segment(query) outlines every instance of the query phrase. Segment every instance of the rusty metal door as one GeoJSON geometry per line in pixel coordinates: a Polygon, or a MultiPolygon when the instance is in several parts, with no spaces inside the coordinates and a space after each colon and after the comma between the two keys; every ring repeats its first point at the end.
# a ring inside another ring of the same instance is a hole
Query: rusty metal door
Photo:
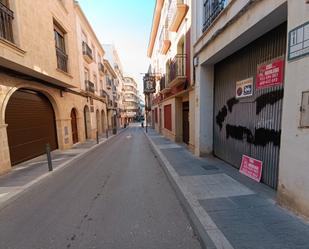
{"type": "Polygon", "coordinates": [[[256,40],[247,46],[215,65],[215,78],[214,123],[214,154],[239,169],[241,163],[242,155],[247,155],[263,161],[263,165],[262,182],[275,189],[277,188],[280,145],[282,105],[283,95],[283,84],[266,88],[256,89],[256,78],[258,65],[269,62],[276,58],[283,58],[286,53],[286,44],[287,24],[284,23],[256,40]],[[236,98],[236,82],[253,77],[253,95],[245,98],[236,98]]]}
{"type": "Polygon", "coordinates": [[[50,143],[51,150],[55,150],[58,146],[57,141],[55,119],[54,111],[52,106],[48,99],[42,94],[34,91],[26,90],[18,90],[10,97],[5,114],[5,120],[8,125],[7,130],[10,155],[12,165],[15,165],[24,161],[28,160],[45,153],[46,144],[50,143]]]}

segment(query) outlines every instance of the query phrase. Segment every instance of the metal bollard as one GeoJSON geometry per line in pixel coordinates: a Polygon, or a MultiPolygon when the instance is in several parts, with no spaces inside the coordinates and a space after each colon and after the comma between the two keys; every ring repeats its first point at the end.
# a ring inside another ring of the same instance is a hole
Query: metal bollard
{"type": "Polygon", "coordinates": [[[52,161],[51,158],[50,145],[48,144],[46,144],[46,151],[47,157],[48,167],[49,171],[53,171],[52,161]]]}
{"type": "Polygon", "coordinates": [[[97,144],[99,144],[99,134],[97,130],[96,135],[97,144]]]}
{"type": "Polygon", "coordinates": [[[106,138],[108,138],[108,129],[106,129],[106,138]]]}

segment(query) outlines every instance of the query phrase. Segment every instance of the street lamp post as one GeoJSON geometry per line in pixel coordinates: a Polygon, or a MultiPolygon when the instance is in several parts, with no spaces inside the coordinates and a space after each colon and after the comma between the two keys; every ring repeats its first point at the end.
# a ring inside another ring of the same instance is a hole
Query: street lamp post
{"type": "Polygon", "coordinates": [[[148,73],[146,73],[143,79],[144,85],[145,104],[146,120],[145,119],[146,124],[146,134],[148,131],[148,118],[149,110],[151,110],[151,106],[150,95],[151,94],[155,93],[156,87],[156,80],[155,76],[148,73]]]}

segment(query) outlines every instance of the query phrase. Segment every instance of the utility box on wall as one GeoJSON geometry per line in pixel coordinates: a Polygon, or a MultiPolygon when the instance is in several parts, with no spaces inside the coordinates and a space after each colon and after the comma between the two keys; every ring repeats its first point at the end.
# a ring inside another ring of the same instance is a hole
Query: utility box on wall
{"type": "Polygon", "coordinates": [[[303,128],[309,128],[309,91],[305,91],[307,92],[302,92],[302,97],[301,110],[300,127],[303,128]]]}

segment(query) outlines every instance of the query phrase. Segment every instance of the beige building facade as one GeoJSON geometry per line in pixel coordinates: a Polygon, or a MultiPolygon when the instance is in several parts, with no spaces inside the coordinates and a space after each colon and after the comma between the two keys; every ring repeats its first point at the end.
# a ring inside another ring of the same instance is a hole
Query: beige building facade
{"type": "Polygon", "coordinates": [[[114,110],[110,110],[110,115],[112,115],[116,121],[117,125],[121,127],[123,127],[124,123],[125,123],[124,114],[124,107],[123,103],[124,93],[124,75],[122,63],[120,57],[116,48],[113,44],[103,44],[103,46],[106,52],[106,56],[105,57],[110,63],[115,73],[116,77],[114,81],[114,100],[117,101],[117,108],[114,110]]]}
{"type": "Polygon", "coordinates": [[[104,73],[104,63],[103,59],[105,52],[79,6],[77,2],[72,0],[23,1],[19,0],[0,1],[1,19],[3,23],[0,29],[0,122],[0,174],[6,173],[15,165],[45,153],[47,143],[53,151],[57,149],[63,150],[70,148],[76,143],[83,142],[87,139],[92,139],[101,134],[108,128],[107,113],[108,108],[107,103],[108,99],[104,73]]]}
{"type": "Polygon", "coordinates": [[[124,77],[124,99],[123,97],[124,114],[125,122],[128,123],[135,121],[138,115],[138,108],[139,110],[138,102],[139,104],[137,85],[136,81],[131,77],[124,77]]]}
{"type": "Polygon", "coordinates": [[[180,1],[174,0],[168,1],[158,0],[155,7],[153,21],[148,50],[148,55],[151,60],[149,74],[154,76],[156,80],[156,92],[152,97],[152,108],[151,113],[152,119],[152,123],[156,130],[173,141],[179,142],[187,144],[189,149],[194,150],[195,146],[194,123],[194,88],[192,84],[191,41],[191,0],[185,0],[180,1]]]}
{"type": "Polygon", "coordinates": [[[305,69],[308,65],[309,43],[309,5],[305,1],[269,0],[257,1],[241,0],[213,1],[195,0],[192,6],[192,34],[195,96],[195,155],[213,154],[239,169],[244,155],[262,161],[262,173],[261,182],[278,192],[278,203],[304,215],[309,216],[308,157],[306,151],[308,147],[308,114],[307,110],[308,102],[308,73],[305,69]]]}

